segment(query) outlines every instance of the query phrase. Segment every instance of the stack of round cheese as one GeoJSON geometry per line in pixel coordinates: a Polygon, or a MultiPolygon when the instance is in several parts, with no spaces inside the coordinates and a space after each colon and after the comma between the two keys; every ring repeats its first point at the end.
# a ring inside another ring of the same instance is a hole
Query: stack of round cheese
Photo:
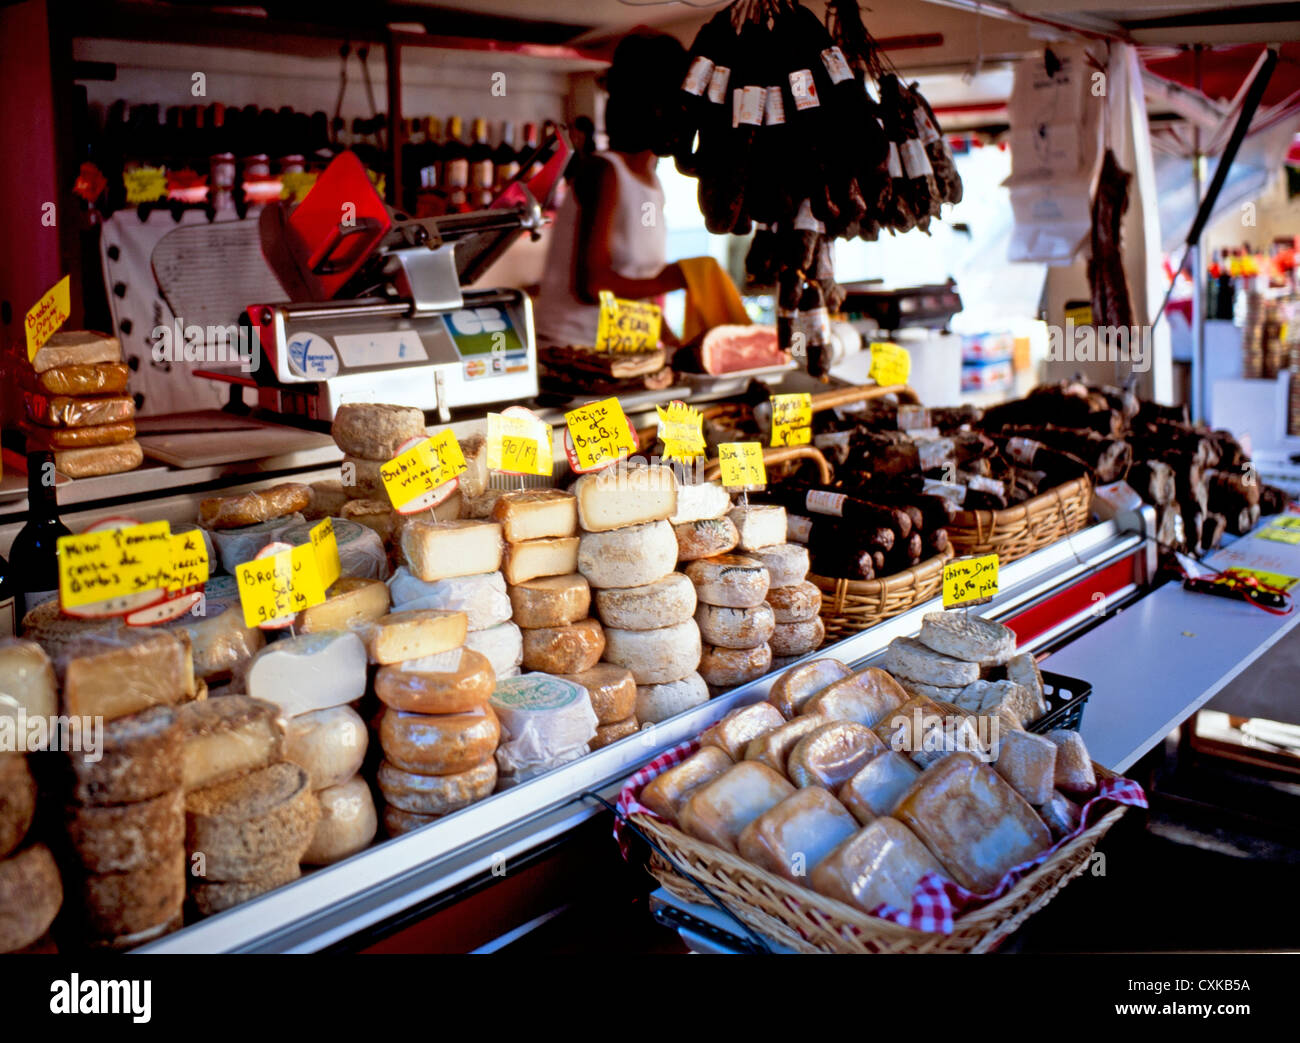
{"type": "Polygon", "coordinates": [[[610,663],[599,663],[586,671],[564,676],[563,679],[575,683],[586,691],[597,721],[596,733],[588,745],[592,752],[637,732],[640,724],[636,715],[637,697],[637,685],[630,670],[610,663]]]}
{"type": "Polygon", "coordinates": [[[443,616],[459,617],[459,635],[448,632],[442,641],[418,650],[421,654],[411,657],[371,656],[382,664],[375,676],[374,691],[385,707],[379,722],[380,741],[384,754],[376,780],[386,803],[383,818],[388,835],[400,835],[463,808],[493,792],[497,779],[496,752],[501,730],[496,716],[488,703],[497,679],[490,659],[466,645],[466,612],[439,612],[443,616]]]}
{"type": "Polygon", "coordinates": [[[500,680],[491,696],[489,712],[499,719],[501,742],[495,752],[495,762],[498,769],[497,788],[505,790],[585,755],[597,733],[597,718],[587,689],[569,680],[540,673],[500,680]]]}
{"type": "Polygon", "coordinates": [[[620,464],[604,471],[583,476],[574,484],[581,534],[577,567],[593,588],[596,610],[605,628],[605,660],[630,671],[638,686],[635,715],[640,723],[656,723],[708,699],[707,687],[697,671],[701,652],[700,631],[693,617],[696,605],[695,590],[688,579],[674,570],[678,560],[678,540],[670,520],[678,509],[676,478],[670,468],[660,466],[630,467],[620,464]]]}
{"type": "Polygon", "coordinates": [[[821,591],[805,579],[809,569],[809,555],[806,547],[796,543],[781,543],[756,549],[751,553],[768,569],[770,580],[766,601],[773,611],[775,624],[769,641],[773,652],[773,669],[783,669],[795,660],[817,649],[825,640],[825,629],[820,617],[821,591]]]}

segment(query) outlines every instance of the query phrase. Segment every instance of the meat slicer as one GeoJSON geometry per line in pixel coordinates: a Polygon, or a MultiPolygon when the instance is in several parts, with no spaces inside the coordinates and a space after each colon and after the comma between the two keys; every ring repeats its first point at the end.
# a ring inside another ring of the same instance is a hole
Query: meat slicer
{"type": "Polygon", "coordinates": [[[525,231],[536,240],[545,221],[542,209],[563,172],[571,150],[561,134],[540,146],[541,170],[529,181],[516,176],[486,210],[413,220],[385,205],[356,156],[346,151],[334,159],[299,205],[266,208],[260,227],[263,254],[290,298],[289,302],[249,305],[241,321],[257,334],[264,363],[239,382],[257,385],[259,407],[306,420],[331,421],[341,403],[363,401],[411,405],[449,421],[450,410],[531,398],[539,391],[531,300],[518,289],[466,290],[525,231]]]}

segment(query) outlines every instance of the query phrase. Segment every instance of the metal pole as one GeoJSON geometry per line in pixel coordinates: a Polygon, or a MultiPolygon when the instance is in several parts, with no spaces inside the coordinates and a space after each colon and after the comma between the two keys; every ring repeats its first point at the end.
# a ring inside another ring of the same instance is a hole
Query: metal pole
{"type": "MultiPolygon", "coordinates": [[[[1198,422],[1204,420],[1206,413],[1206,362],[1204,338],[1204,285],[1203,281],[1204,259],[1203,235],[1199,235],[1191,245],[1190,270],[1192,285],[1190,325],[1192,354],[1191,390],[1192,420],[1198,422]]],[[[1192,182],[1196,204],[1199,210],[1202,194],[1202,172],[1201,129],[1199,124],[1193,124],[1192,182]]],[[[1198,92],[1203,93],[1202,58],[1202,45],[1196,44],[1193,51],[1195,81],[1198,92]]]]}

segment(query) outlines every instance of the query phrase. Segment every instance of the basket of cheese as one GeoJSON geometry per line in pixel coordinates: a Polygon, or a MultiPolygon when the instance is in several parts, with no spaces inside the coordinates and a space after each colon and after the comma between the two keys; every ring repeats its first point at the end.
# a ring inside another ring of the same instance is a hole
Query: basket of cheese
{"type": "Polygon", "coordinates": [[[767,701],[734,710],[695,740],[662,755],[629,780],[619,797],[620,812],[658,847],[648,868],[664,887],[687,902],[709,903],[704,888],[752,930],[798,952],[989,952],[1088,866],[1098,841],[1130,806],[1147,806],[1140,787],[1092,762],[1077,731],[1058,730],[1036,735],[1025,728],[1046,711],[1041,679],[1031,656],[1015,656],[1015,637],[1005,626],[976,617],[937,613],[926,617],[918,640],[902,639],[886,651],[885,666],[854,671],[834,659],[817,659],[795,666],[776,681],[767,701]]]}

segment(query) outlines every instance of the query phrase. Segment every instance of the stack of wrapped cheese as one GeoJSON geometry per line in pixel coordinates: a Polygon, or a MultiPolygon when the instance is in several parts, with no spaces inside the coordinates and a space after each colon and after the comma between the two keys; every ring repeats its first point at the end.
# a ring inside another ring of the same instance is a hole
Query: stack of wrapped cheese
{"type": "Polygon", "coordinates": [[[206,498],[200,502],[198,520],[200,526],[209,534],[221,567],[225,572],[234,574],[238,565],[253,560],[266,545],[282,538],[287,529],[304,522],[303,510],[311,503],[311,489],[301,483],[283,483],[263,490],[257,490],[238,495],[206,498]]]}
{"type": "Polygon", "coordinates": [[[752,553],[768,570],[770,581],[766,601],[773,611],[775,624],[769,641],[773,654],[772,669],[783,669],[797,659],[819,648],[825,639],[825,629],[820,616],[821,590],[805,579],[811,565],[807,548],[797,543],[782,542],[768,547],[755,549],[752,553]]]}
{"type": "MultiPolygon", "coordinates": [[[[37,785],[30,770],[24,745],[15,750],[0,753],[0,953],[22,951],[52,951],[45,935],[62,905],[63,892],[59,871],[48,846],[36,840],[25,845],[37,806],[37,785]]],[[[22,735],[17,725],[20,714],[30,720],[51,719],[58,714],[58,692],[53,667],[43,650],[34,642],[9,638],[0,640],[0,690],[6,697],[0,708],[0,718],[8,718],[14,735],[22,735]]]]}
{"type": "Polygon", "coordinates": [[[466,646],[467,615],[460,611],[419,609],[395,612],[372,624],[368,642],[372,662],[381,664],[375,678],[375,692],[385,707],[378,729],[384,756],[378,770],[377,783],[386,803],[382,820],[391,837],[408,832],[492,794],[497,781],[496,749],[502,732],[496,715],[488,704],[496,680],[489,658],[466,646]]]}
{"type": "Polygon", "coordinates": [[[534,673],[498,681],[489,703],[501,724],[501,743],[496,752],[496,764],[499,769],[497,788],[503,790],[527,781],[586,754],[596,733],[597,718],[587,689],[574,682],[542,673],[534,673]]]}
{"type": "Polygon", "coordinates": [[[84,331],[59,331],[52,336],[23,371],[23,395],[26,420],[23,426],[30,448],[52,450],[58,471],[74,478],[120,473],[140,465],[144,456],[135,436],[135,403],[128,391],[129,367],[122,362],[120,343],[115,337],[84,331]]]}
{"type": "Polygon", "coordinates": [[[638,687],[635,715],[640,724],[656,723],[708,699],[707,687],[697,671],[701,653],[700,632],[693,616],[697,601],[690,581],[675,571],[679,546],[670,519],[677,510],[677,482],[672,470],[661,466],[631,466],[621,463],[606,470],[581,476],[574,486],[581,533],[577,567],[593,589],[596,610],[605,628],[605,660],[630,671],[638,687]]]}

